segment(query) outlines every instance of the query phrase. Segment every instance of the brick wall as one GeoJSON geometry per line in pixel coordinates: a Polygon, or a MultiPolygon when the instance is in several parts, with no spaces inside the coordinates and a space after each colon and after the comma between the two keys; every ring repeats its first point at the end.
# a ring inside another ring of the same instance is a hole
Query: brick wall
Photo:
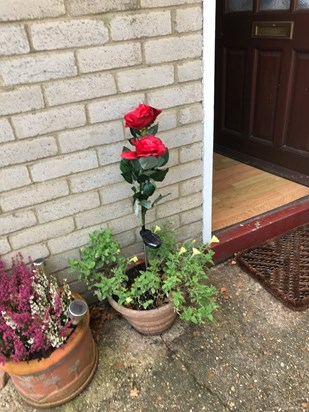
{"type": "Polygon", "coordinates": [[[8,263],[17,250],[27,256],[47,258],[47,271],[58,275],[59,280],[67,277],[76,291],[84,292],[85,288],[68,269],[67,258],[79,256],[79,247],[86,243],[90,232],[96,228],[109,226],[120,241],[126,255],[141,248],[138,234],[139,220],[133,215],[130,186],[122,180],[119,170],[119,157],[122,146],[129,134],[123,126],[122,116],[142,102],[165,110],[159,117],[159,135],[170,150],[170,170],[165,181],[159,185],[158,193],[172,194],[147,215],[149,223],[171,219],[178,229],[178,238],[201,237],[202,143],[202,75],[201,64],[202,42],[202,18],[201,1],[195,0],[2,0],[0,4],[0,255],[8,263]]]}

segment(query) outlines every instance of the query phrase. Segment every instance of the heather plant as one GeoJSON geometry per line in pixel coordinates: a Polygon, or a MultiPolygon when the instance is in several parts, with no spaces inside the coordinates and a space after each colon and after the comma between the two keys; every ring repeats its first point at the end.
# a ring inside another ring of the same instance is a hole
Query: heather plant
{"type": "Polygon", "coordinates": [[[60,289],[55,278],[51,276],[47,277],[44,271],[37,271],[31,264],[27,266],[20,254],[13,259],[10,275],[6,272],[4,263],[0,260],[0,345],[0,362],[4,363],[11,360],[16,362],[47,357],[52,351],[65,343],[70,325],[68,310],[69,305],[72,299],[70,290],[66,282],[60,289]]]}

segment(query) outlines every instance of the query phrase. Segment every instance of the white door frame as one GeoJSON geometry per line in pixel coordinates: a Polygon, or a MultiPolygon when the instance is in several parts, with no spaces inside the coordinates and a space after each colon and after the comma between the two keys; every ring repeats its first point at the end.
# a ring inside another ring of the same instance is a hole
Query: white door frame
{"type": "Polygon", "coordinates": [[[203,114],[203,200],[203,241],[206,242],[210,240],[211,236],[212,214],[212,189],[213,167],[213,156],[214,112],[214,93],[215,71],[215,19],[216,2],[213,0],[203,0],[203,114]]]}

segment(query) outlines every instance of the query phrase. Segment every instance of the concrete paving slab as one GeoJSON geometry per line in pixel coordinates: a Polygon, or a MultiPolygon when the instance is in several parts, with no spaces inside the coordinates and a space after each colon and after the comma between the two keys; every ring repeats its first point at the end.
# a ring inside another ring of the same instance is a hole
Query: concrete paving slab
{"type": "MultiPolygon", "coordinates": [[[[160,336],[146,338],[134,330],[122,319],[115,319],[105,323],[99,345],[100,362],[95,378],[87,389],[75,399],[67,404],[48,411],[63,412],[95,411],[110,412],[154,412],[165,411],[188,412],[223,412],[227,411],[252,412],[304,412],[309,410],[309,331],[308,326],[309,312],[293,312],[280,304],[257,283],[235,265],[224,263],[211,270],[210,279],[220,290],[218,298],[221,309],[215,314],[216,322],[197,326],[177,320],[169,331],[160,336]]],[[[10,382],[0,393],[0,412],[37,411],[22,401],[10,382]]]]}

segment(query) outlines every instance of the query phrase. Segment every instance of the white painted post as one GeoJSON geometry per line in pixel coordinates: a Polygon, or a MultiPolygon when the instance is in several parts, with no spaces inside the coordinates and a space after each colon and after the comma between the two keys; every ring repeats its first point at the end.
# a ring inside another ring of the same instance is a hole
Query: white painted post
{"type": "Polygon", "coordinates": [[[203,241],[206,242],[210,240],[211,236],[212,212],[212,186],[213,164],[213,159],[214,107],[214,85],[215,73],[214,69],[215,61],[215,13],[216,9],[215,4],[216,2],[212,0],[204,0],[203,3],[203,97],[204,127],[203,152],[203,241]]]}

